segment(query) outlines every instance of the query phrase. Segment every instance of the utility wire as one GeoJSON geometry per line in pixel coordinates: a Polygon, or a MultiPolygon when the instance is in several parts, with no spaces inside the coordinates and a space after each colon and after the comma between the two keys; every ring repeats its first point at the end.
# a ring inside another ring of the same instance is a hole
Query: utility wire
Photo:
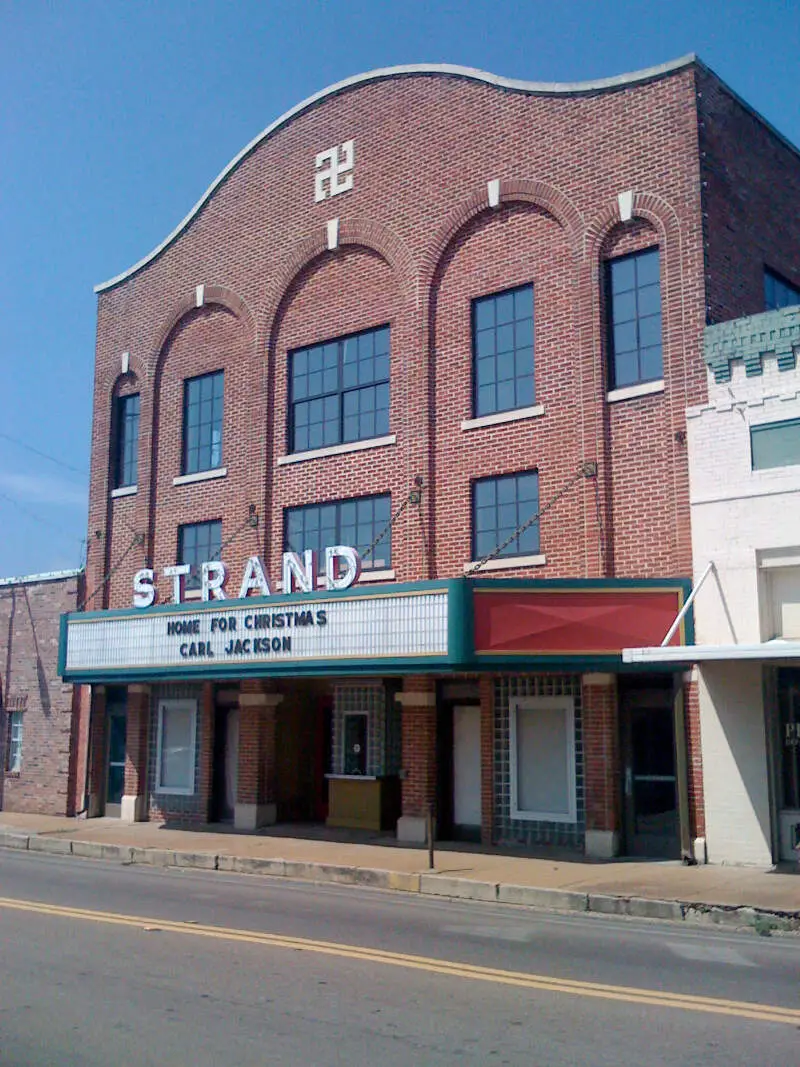
{"type": "Polygon", "coordinates": [[[133,538],[128,546],[117,560],[113,567],[105,574],[101,581],[89,595],[78,605],[77,610],[82,611],[108,583],[119,568],[125,559],[136,546],[140,546],[144,544],[144,539],[143,535],[136,534],[133,538]]]}
{"type": "Polygon", "coordinates": [[[533,525],[562,498],[569,492],[571,488],[583,478],[596,478],[597,472],[597,464],[593,461],[583,461],[579,465],[574,475],[531,517],[523,523],[500,544],[476,563],[468,572],[468,576],[474,575],[486,564],[498,556],[524,532],[533,525]]]}
{"type": "MultiPolygon", "coordinates": [[[[63,535],[64,527],[46,519],[29,509],[14,498],[0,491],[0,498],[6,501],[16,508],[30,519],[44,526],[47,526],[63,535]]],[[[76,536],[75,540],[80,540],[76,536]]]]}
{"type": "Polygon", "coordinates": [[[86,477],[87,473],[86,469],[80,469],[32,446],[4,432],[0,431],[0,437],[25,450],[65,469],[86,477]]]}

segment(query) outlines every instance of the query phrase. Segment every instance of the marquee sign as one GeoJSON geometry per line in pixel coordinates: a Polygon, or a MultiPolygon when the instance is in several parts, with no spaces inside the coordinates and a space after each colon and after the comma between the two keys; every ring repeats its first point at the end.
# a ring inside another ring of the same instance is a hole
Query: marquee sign
{"type": "MultiPolygon", "coordinates": [[[[203,601],[62,615],[58,673],[67,681],[108,683],[188,678],[241,678],[247,676],[307,676],[471,672],[488,670],[541,671],[623,670],[622,651],[635,636],[652,644],[663,639],[692,587],[688,579],[469,580],[465,578],[312,590],[312,579],[319,580],[315,560],[296,557],[284,562],[284,587],[299,591],[274,595],[255,556],[248,561],[240,589],[261,592],[231,600],[206,577],[203,601]]],[[[324,582],[353,582],[358,572],[358,557],[350,550],[333,548],[324,582]],[[350,567],[339,555],[352,552],[350,567]]],[[[672,645],[693,642],[693,624],[690,612],[672,638],[672,645]]]]}
{"type": "Polygon", "coordinates": [[[318,593],[311,597],[255,597],[234,601],[214,601],[197,606],[159,607],[146,612],[137,609],[72,614],[62,618],[61,672],[66,680],[78,680],[195,675],[294,674],[313,669],[389,664],[398,665],[448,660],[449,583],[433,583],[433,589],[403,592],[399,589],[381,593],[366,591],[347,596],[318,593]]]}

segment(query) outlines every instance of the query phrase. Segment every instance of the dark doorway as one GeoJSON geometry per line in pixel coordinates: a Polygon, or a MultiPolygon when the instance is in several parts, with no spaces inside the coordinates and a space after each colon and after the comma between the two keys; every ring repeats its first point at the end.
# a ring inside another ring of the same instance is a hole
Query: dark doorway
{"type": "Polygon", "coordinates": [[[314,766],[314,802],[313,819],[324,823],[328,816],[329,804],[329,780],[327,775],[333,772],[332,756],[333,710],[330,696],[326,695],[319,700],[315,734],[314,766]]]}
{"type": "Polygon", "coordinates": [[[230,822],[234,820],[238,774],[238,707],[217,705],[215,709],[212,784],[212,798],[210,820],[216,822],[230,822]]]}
{"type": "Polygon", "coordinates": [[[657,686],[650,688],[627,687],[622,690],[620,712],[625,852],[631,856],[666,859],[679,858],[681,853],[672,686],[657,686]]]}
{"type": "Polygon", "coordinates": [[[124,777],[126,753],[126,712],[124,706],[109,706],[107,717],[107,772],[105,806],[105,815],[113,817],[121,817],[121,802],[124,791],[124,777]]]}

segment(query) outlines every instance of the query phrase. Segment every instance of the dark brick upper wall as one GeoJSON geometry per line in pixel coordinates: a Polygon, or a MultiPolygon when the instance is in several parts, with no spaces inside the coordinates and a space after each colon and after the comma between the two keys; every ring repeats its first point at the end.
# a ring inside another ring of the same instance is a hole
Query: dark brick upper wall
{"type": "Polygon", "coordinates": [[[763,268],[766,264],[800,288],[800,154],[772,132],[767,125],[745,107],[720,81],[707,72],[698,70],[700,142],[703,153],[704,209],[706,215],[707,265],[707,300],[711,324],[758,313],[764,310],[763,268]]]}

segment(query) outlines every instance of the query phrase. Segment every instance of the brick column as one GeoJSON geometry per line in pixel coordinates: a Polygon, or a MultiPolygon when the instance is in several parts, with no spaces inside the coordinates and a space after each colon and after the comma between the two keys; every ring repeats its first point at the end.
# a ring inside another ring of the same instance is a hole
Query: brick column
{"type": "Polygon", "coordinates": [[[437,774],[436,745],[436,720],[437,716],[435,680],[428,677],[409,677],[404,679],[403,690],[395,697],[402,707],[402,763],[404,774],[402,785],[402,814],[397,823],[397,839],[404,842],[424,843],[426,839],[426,820],[429,804],[435,817],[437,774]]]}
{"type": "Polygon", "coordinates": [[[481,719],[480,741],[481,755],[481,842],[484,846],[493,844],[494,790],[494,677],[490,675],[482,675],[479,680],[481,719]]]}
{"type": "Polygon", "coordinates": [[[214,687],[213,682],[204,682],[199,706],[200,720],[200,745],[198,793],[202,804],[205,821],[209,821],[210,817],[213,770],[213,762],[215,738],[215,710],[214,687]]]}
{"type": "Polygon", "coordinates": [[[610,858],[619,852],[621,835],[620,752],[616,676],[612,674],[585,674],[582,679],[582,709],[586,819],[585,851],[587,855],[599,858],[610,858]]]}
{"type": "MultiPolygon", "coordinates": [[[[95,685],[91,691],[91,710],[87,757],[89,766],[85,800],[87,818],[92,818],[101,815],[105,792],[106,760],[106,687],[95,685]]],[[[83,781],[77,787],[83,789],[83,781]]]]}
{"type": "Polygon", "coordinates": [[[700,863],[705,863],[707,858],[703,774],[700,723],[699,686],[696,677],[697,667],[684,676],[684,698],[689,789],[690,821],[692,829],[694,858],[700,863]]]}
{"type": "Polygon", "coordinates": [[[121,802],[121,820],[125,822],[146,821],[148,816],[147,793],[147,776],[149,745],[150,705],[150,686],[138,685],[128,685],[126,712],[126,754],[124,778],[124,791],[121,802]]]}
{"type": "Polygon", "coordinates": [[[240,685],[237,795],[234,816],[234,827],[241,830],[253,830],[261,826],[275,824],[277,816],[275,797],[275,766],[276,710],[284,695],[272,692],[270,683],[259,681],[243,681],[240,685]]]}

